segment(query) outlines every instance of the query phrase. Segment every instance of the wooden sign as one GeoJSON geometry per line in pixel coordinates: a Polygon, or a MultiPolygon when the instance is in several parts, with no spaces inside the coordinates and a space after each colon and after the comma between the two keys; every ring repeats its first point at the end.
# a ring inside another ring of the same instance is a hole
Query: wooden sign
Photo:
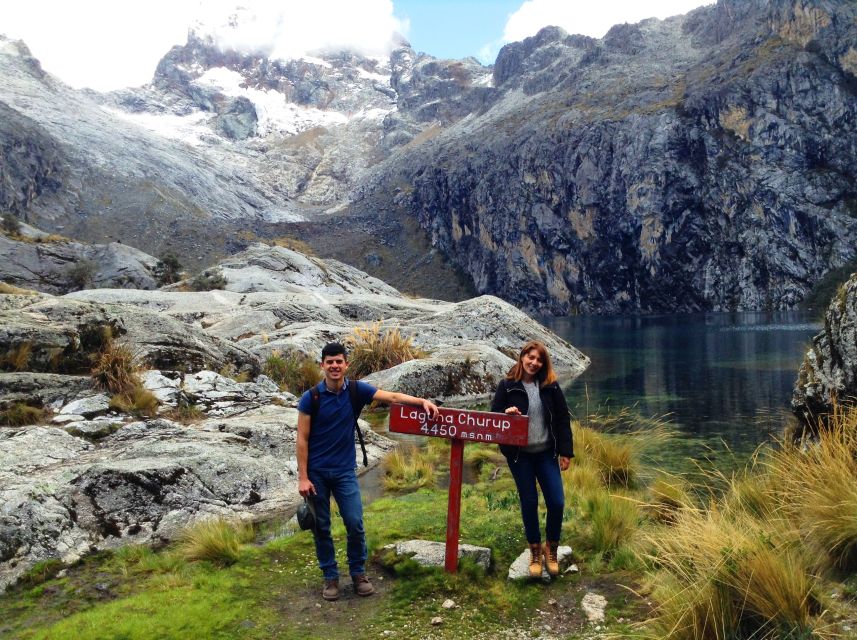
{"type": "Polygon", "coordinates": [[[527,445],[528,429],[528,417],[497,413],[441,408],[437,417],[432,419],[419,407],[394,403],[390,409],[389,428],[391,432],[447,438],[451,439],[450,462],[450,478],[448,500],[447,529],[445,553],[445,570],[450,573],[457,572],[463,461],[464,441],[472,441],[521,446],[527,445]]]}
{"type": "Polygon", "coordinates": [[[478,411],[440,408],[438,416],[433,420],[419,407],[407,405],[393,404],[390,411],[389,431],[393,432],[499,444],[518,446],[526,446],[528,433],[528,417],[478,411]]]}

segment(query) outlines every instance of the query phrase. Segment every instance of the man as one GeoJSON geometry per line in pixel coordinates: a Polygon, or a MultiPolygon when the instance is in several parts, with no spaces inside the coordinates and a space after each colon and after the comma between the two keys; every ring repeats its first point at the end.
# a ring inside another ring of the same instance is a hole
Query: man
{"type": "Polygon", "coordinates": [[[339,343],[329,343],[322,349],[321,363],[324,379],[318,386],[317,413],[313,416],[313,390],[305,392],[298,403],[298,428],[296,448],[300,495],[314,501],[316,512],[315,544],[317,558],[324,577],[322,597],[330,601],[339,599],[339,575],[331,533],[330,496],[335,499],[347,531],[347,559],[355,593],[360,596],[370,596],[375,590],[365,573],[367,550],[363,525],[361,496],[355,470],[356,455],[353,410],[348,385],[356,385],[357,411],[374,400],[385,403],[395,402],[419,406],[434,418],[439,409],[431,401],[403,394],[381,390],[361,381],[349,381],[345,376],[348,366],[346,349],[339,343]]]}

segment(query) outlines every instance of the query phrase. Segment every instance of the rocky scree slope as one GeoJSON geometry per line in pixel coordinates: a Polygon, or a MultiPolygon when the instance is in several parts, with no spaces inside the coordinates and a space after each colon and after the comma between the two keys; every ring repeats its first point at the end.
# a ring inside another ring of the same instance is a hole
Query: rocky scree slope
{"type": "Polygon", "coordinates": [[[488,110],[443,128],[437,135],[380,166],[366,197],[394,194],[395,201],[418,217],[434,244],[472,277],[478,291],[499,295],[520,307],[551,313],[685,310],[786,309],[800,301],[822,274],[855,258],[857,222],[857,4],[841,0],[724,0],[684,16],[616,26],[600,41],[549,28],[526,40],[503,47],[492,70],[495,99],[488,110]]]}

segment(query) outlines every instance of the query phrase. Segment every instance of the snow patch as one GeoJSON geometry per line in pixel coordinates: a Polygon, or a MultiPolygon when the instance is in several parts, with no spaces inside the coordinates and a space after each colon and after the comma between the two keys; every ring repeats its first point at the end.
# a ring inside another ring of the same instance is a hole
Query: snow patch
{"type": "Polygon", "coordinates": [[[332,64],[325,60],[321,58],[309,56],[301,56],[300,60],[319,66],[327,68],[333,68],[332,64]]]}
{"type": "Polygon", "coordinates": [[[267,209],[262,214],[262,219],[266,222],[272,223],[289,222],[302,222],[307,221],[306,217],[293,211],[282,209],[267,209]]]}
{"type": "Polygon", "coordinates": [[[181,141],[193,146],[201,146],[212,134],[211,128],[206,124],[210,116],[202,112],[198,112],[185,116],[180,116],[172,114],[132,113],[117,109],[104,106],[102,109],[115,116],[127,122],[131,122],[163,137],[181,141]]]}
{"type": "Polygon", "coordinates": [[[21,54],[17,46],[10,41],[4,38],[0,38],[0,53],[13,56],[20,57],[21,54]]]}
{"type": "Polygon", "coordinates": [[[286,135],[294,135],[313,128],[346,124],[350,117],[337,111],[326,111],[311,107],[307,107],[288,102],[283,94],[273,90],[262,90],[242,86],[244,79],[240,73],[223,67],[211,68],[194,83],[213,88],[228,96],[235,97],[245,97],[253,103],[258,118],[257,129],[259,135],[263,137],[271,133],[278,133],[286,135]]]}
{"type": "Polygon", "coordinates": [[[374,81],[389,86],[391,79],[389,75],[386,75],[375,73],[370,72],[360,67],[356,67],[360,78],[374,81]]]}

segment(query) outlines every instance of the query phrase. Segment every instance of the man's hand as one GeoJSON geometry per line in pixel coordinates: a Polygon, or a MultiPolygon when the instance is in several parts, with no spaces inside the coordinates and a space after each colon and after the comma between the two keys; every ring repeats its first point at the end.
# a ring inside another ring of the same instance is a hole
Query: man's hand
{"type": "Polygon", "coordinates": [[[560,469],[561,471],[565,471],[569,468],[570,464],[571,458],[568,457],[560,456],[559,461],[560,469]]]}
{"type": "Polygon", "coordinates": [[[299,484],[298,486],[299,494],[303,497],[308,497],[316,494],[315,488],[312,482],[308,478],[306,479],[299,480],[299,484]]]}
{"type": "Polygon", "coordinates": [[[434,419],[438,416],[439,412],[438,408],[435,404],[428,400],[423,399],[422,403],[422,407],[425,412],[429,414],[430,418],[434,419]]]}
{"type": "Polygon", "coordinates": [[[521,413],[518,407],[514,406],[510,406],[505,410],[505,414],[510,415],[521,415],[521,413]]]}

